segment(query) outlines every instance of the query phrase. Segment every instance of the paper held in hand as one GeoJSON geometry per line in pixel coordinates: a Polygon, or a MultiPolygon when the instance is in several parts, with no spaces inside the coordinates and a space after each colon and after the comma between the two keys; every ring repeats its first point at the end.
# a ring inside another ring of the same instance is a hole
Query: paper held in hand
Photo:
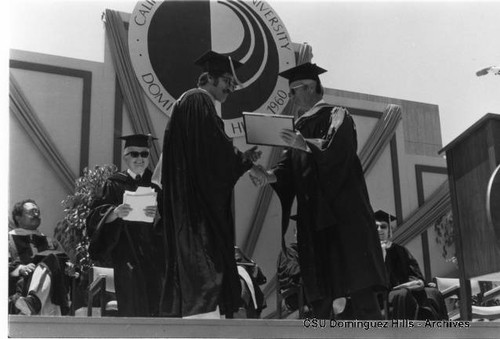
{"type": "Polygon", "coordinates": [[[139,186],[135,192],[129,191],[125,191],[123,197],[123,203],[129,204],[132,209],[129,214],[125,217],[123,217],[123,220],[145,222],[152,223],[155,218],[146,216],[144,209],[148,206],[157,206],[157,199],[156,201],[157,194],[152,188],[139,186]]]}
{"type": "Polygon", "coordinates": [[[279,146],[289,146],[281,139],[280,134],[281,130],[286,129],[294,130],[294,117],[281,115],[261,113],[251,113],[243,112],[244,121],[246,136],[246,140],[248,144],[279,146]]]}

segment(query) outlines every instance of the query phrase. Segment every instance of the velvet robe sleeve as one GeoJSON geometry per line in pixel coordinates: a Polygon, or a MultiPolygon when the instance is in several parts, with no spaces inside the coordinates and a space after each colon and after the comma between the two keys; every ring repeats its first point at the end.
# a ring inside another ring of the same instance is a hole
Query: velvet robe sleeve
{"type": "Polygon", "coordinates": [[[287,230],[291,213],[292,204],[296,195],[293,182],[293,177],[291,161],[291,149],[285,149],[282,154],[282,158],[273,170],[273,172],[276,177],[277,181],[271,185],[280,199],[282,210],[282,236],[284,236],[287,230]]]}
{"type": "Polygon", "coordinates": [[[187,140],[196,141],[192,143],[194,153],[191,155],[197,157],[201,168],[196,168],[198,178],[201,180],[206,177],[208,181],[201,185],[209,190],[231,191],[237,181],[252,165],[251,161],[244,159],[243,153],[233,146],[231,139],[225,134],[223,122],[217,115],[213,104],[208,96],[202,93],[195,93],[190,95],[192,100],[181,101],[183,114],[177,116],[185,120],[184,126],[188,127],[187,132],[187,140]]]}
{"type": "Polygon", "coordinates": [[[119,191],[114,186],[116,184],[108,180],[105,184],[103,191],[103,196],[101,199],[92,210],[87,220],[87,232],[90,239],[89,251],[90,257],[94,260],[106,260],[108,255],[116,245],[118,243],[122,229],[120,226],[121,220],[117,219],[110,223],[106,223],[105,221],[109,215],[113,212],[114,208],[121,204],[123,198],[118,196],[115,192],[119,191]]]}
{"type": "MultiPolygon", "coordinates": [[[[244,158],[243,153],[233,146],[231,139],[225,134],[222,120],[217,116],[215,107],[208,95],[198,90],[194,90],[180,99],[175,108],[176,114],[172,116],[169,127],[167,127],[167,134],[169,149],[164,151],[164,165],[176,167],[176,171],[181,169],[191,174],[186,177],[193,178],[195,187],[200,189],[208,204],[226,201],[227,195],[231,193],[237,181],[252,165],[251,161],[244,158]],[[183,152],[183,155],[172,154],[176,152],[183,152]]],[[[162,186],[175,184],[170,182],[163,182],[162,186]]]]}
{"type": "Polygon", "coordinates": [[[357,142],[354,122],[350,115],[346,115],[343,122],[333,136],[329,136],[326,132],[320,139],[315,139],[316,142],[308,142],[308,145],[316,162],[318,170],[319,182],[323,183],[329,196],[334,197],[338,195],[339,191],[344,184],[353,167],[353,163],[357,156],[357,142]]]}
{"type": "Polygon", "coordinates": [[[406,253],[408,265],[408,275],[409,281],[420,280],[424,281],[424,278],[417,261],[412,255],[409,251],[408,249],[404,248],[405,253],[406,253]]]}

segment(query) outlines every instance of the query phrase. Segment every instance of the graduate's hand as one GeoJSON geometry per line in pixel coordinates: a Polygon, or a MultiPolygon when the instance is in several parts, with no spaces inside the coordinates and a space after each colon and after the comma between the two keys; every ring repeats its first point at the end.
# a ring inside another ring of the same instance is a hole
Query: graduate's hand
{"type": "Polygon", "coordinates": [[[262,151],[257,150],[257,146],[254,146],[243,153],[244,160],[245,159],[247,159],[253,162],[259,160],[262,154],[262,151]]]}
{"type": "Polygon", "coordinates": [[[156,214],[157,210],[157,206],[155,205],[153,206],[147,206],[144,210],[144,212],[147,217],[154,218],[156,214]]]}
{"type": "Polygon", "coordinates": [[[290,147],[305,151],[308,151],[308,147],[305,138],[303,137],[299,131],[295,131],[288,129],[284,129],[280,131],[280,136],[284,142],[288,144],[290,147]]]}
{"type": "Polygon", "coordinates": [[[254,165],[249,171],[249,175],[251,180],[254,185],[254,186],[259,187],[263,186],[267,184],[276,182],[276,176],[272,173],[267,171],[260,165],[254,165]]]}
{"type": "Polygon", "coordinates": [[[132,209],[130,205],[128,204],[121,204],[114,209],[113,214],[118,218],[123,218],[129,215],[130,211],[132,211],[132,209]]]}

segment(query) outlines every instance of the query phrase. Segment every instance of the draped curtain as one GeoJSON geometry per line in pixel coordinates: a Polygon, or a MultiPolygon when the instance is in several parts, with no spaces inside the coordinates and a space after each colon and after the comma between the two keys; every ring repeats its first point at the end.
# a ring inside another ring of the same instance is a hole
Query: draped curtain
{"type": "Polygon", "coordinates": [[[32,140],[34,144],[38,149],[40,153],[47,161],[61,181],[68,194],[74,190],[74,181],[76,176],[59,151],[50,136],[48,132],[43,126],[42,122],[38,119],[36,114],[21,89],[14,77],[10,73],[10,90],[9,95],[10,103],[9,107],[12,114],[19,122],[26,133],[32,140]]]}
{"type": "MultiPolygon", "coordinates": [[[[122,91],[125,104],[129,113],[129,116],[134,133],[148,134],[154,132],[152,121],[151,121],[141,87],[135,75],[129,53],[128,44],[128,35],[119,12],[107,9],[105,10],[105,23],[106,31],[110,44],[110,48],[113,61],[118,82],[122,91]]],[[[151,162],[150,166],[154,167],[158,162],[161,151],[158,142],[154,141],[151,148],[151,162]]]]}
{"type": "Polygon", "coordinates": [[[382,153],[384,149],[390,141],[395,133],[396,129],[401,118],[401,110],[399,106],[391,104],[389,104],[383,113],[381,118],[380,118],[359,154],[359,156],[365,176],[368,174],[382,153]]]}
{"type": "Polygon", "coordinates": [[[436,222],[436,220],[451,210],[451,202],[448,179],[442,184],[441,184],[431,196],[427,199],[423,205],[405,220],[403,224],[398,227],[394,235],[393,240],[400,245],[404,245],[436,222]]]}

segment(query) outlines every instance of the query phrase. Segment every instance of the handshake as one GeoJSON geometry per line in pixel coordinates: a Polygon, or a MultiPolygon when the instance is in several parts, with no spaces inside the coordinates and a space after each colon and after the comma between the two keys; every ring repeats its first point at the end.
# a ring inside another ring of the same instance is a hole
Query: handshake
{"type": "Polygon", "coordinates": [[[262,152],[257,149],[257,146],[254,146],[243,153],[243,158],[249,160],[254,163],[252,167],[249,171],[249,175],[252,182],[256,187],[260,187],[270,183],[273,183],[277,181],[276,176],[271,172],[266,171],[261,165],[256,165],[255,162],[262,156],[262,152]]]}
{"type": "Polygon", "coordinates": [[[249,176],[253,184],[257,187],[261,187],[266,185],[267,184],[273,183],[277,181],[277,179],[275,175],[271,172],[267,171],[260,165],[255,165],[255,163],[249,171],[249,176]]]}

